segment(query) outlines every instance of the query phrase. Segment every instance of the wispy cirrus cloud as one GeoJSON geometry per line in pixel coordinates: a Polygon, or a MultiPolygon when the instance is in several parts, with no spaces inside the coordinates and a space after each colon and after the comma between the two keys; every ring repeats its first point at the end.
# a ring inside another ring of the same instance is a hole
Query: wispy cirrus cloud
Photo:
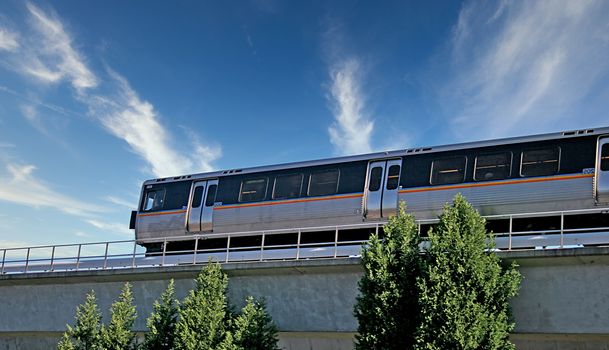
{"type": "Polygon", "coordinates": [[[34,175],[37,166],[29,164],[7,163],[4,174],[0,174],[0,200],[7,201],[35,208],[51,208],[71,215],[82,216],[90,216],[105,212],[104,208],[92,204],[61,193],[55,190],[34,175]]]}
{"type": "Polygon", "coordinates": [[[103,198],[103,199],[109,202],[132,210],[136,207],[137,207],[137,198],[135,201],[131,201],[121,198],[114,196],[107,196],[103,198]]]}
{"type": "MultiPolygon", "coordinates": [[[[549,131],[555,128],[573,128],[593,126],[600,123],[606,124],[605,116],[590,110],[587,105],[588,99],[607,100],[599,97],[599,93],[609,94],[607,90],[598,89],[599,83],[609,78],[609,4],[605,1],[573,1],[569,2],[541,1],[525,2],[504,0],[500,2],[469,1],[462,8],[450,42],[454,78],[444,85],[444,101],[453,118],[451,122],[454,129],[461,138],[489,138],[539,131],[549,131]]],[[[605,103],[605,112],[609,103],[605,103]]]]}
{"type": "Polygon", "coordinates": [[[90,219],[85,221],[95,227],[104,231],[111,232],[122,235],[133,237],[133,231],[129,229],[127,225],[124,223],[107,222],[99,220],[94,219],[90,219]]]}
{"type": "MultiPolygon", "coordinates": [[[[187,155],[182,154],[176,146],[173,135],[163,123],[152,103],[141,98],[137,92],[133,90],[126,78],[108,68],[105,74],[97,74],[88,66],[85,56],[75,48],[74,41],[59,17],[51,10],[45,11],[32,3],[26,2],[31,30],[20,52],[12,53],[13,69],[43,83],[55,83],[68,82],[77,92],[75,97],[87,106],[92,117],[96,120],[112,135],[126,142],[132,151],[147,162],[149,172],[159,177],[189,173],[210,171],[214,169],[213,162],[222,155],[220,147],[202,143],[194,133],[188,132],[186,136],[189,141],[187,155]]],[[[47,103],[29,101],[22,109],[25,118],[41,132],[49,133],[33,105],[49,108],[47,103]]],[[[1,90],[23,98],[21,94],[0,85],[1,90]]],[[[67,115],[60,107],[57,112],[67,115]]]]}
{"type": "Polygon", "coordinates": [[[0,50],[4,50],[14,52],[19,48],[18,37],[16,33],[9,30],[5,28],[0,27],[0,50]]]}
{"type": "Polygon", "coordinates": [[[362,91],[362,75],[361,64],[356,58],[351,58],[334,64],[330,71],[330,78],[331,82],[329,90],[329,97],[335,121],[328,129],[331,143],[334,145],[337,153],[345,155],[349,154],[366,153],[371,152],[371,137],[374,127],[374,122],[370,120],[366,114],[365,105],[365,97],[362,91]]]}
{"type": "Polygon", "coordinates": [[[86,100],[89,106],[91,115],[99,119],[103,126],[113,135],[127,142],[133,152],[146,160],[150,167],[149,171],[159,177],[183,174],[196,171],[205,172],[213,169],[212,162],[220,156],[220,148],[203,145],[192,135],[190,156],[183,155],[171,146],[171,135],[162,124],[160,118],[153,105],[147,101],[141,99],[131,87],[126,79],[117,73],[109,70],[110,75],[116,87],[114,94],[110,97],[98,95],[92,96],[86,100]]]}
{"type": "Polygon", "coordinates": [[[96,87],[98,83],[98,78],[87,66],[82,55],[73,48],[72,38],[65,29],[63,24],[55,14],[50,11],[46,12],[28,1],[26,6],[30,14],[30,20],[32,27],[38,35],[34,37],[27,49],[26,58],[22,64],[23,72],[45,82],[53,83],[65,80],[70,81],[71,85],[78,90],[96,87]]]}

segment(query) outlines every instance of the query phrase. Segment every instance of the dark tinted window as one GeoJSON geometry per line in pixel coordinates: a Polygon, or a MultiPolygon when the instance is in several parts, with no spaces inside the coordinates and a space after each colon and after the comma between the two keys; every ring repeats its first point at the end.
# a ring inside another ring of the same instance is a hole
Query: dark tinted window
{"type": "Polygon", "coordinates": [[[273,199],[283,199],[299,197],[300,195],[303,179],[303,174],[289,174],[291,175],[276,176],[273,193],[273,199]]]}
{"type": "Polygon", "coordinates": [[[208,207],[214,205],[216,195],[217,185],[210,185],[208,189],[205,205],[208,207]]]}
{"type": "Polygon", "coordinates": [[[507,152],[503,153],[500,153],[476,156],[474,175],[474,180],[477,181],[496,180],[509,178],[511,171],[511,160],[512,156],[511,152],[507,152]]]}
{"type": "Polygon", "coordinates": [[[552,175],[557,173],[559,169],[560,148],[556,147],[551,148],[529,150],[522,151],[521,176],[537,176],[552,175]]]}
{"type": "Polygon", "coordinates": [[[148,185],[146,191],[144,202],[142,204],[142,211],[157,211],[166,210],[185,209],[188,203],[190,193],[191,181],[181,181],[183,182],[178,182],[163,184],[148,185]]]}
{"type": "Polygon", "coordinates": [[[602,171],[609,171],[609,143],[603,145],[601,151],[601,164],[600,166],[602,171]]]}
{"type": "Polygon", "coordinates": [[[200,187],[196,187],[195,190],[193,197],[192,204],[192,208],[196,208],[200,207],[202,201],[203,191],[205,187],[203,186],[198,186],[200,187]]]}
{"type": "Polygon", "coordinates": [[[399,165],[393,165],[389,167],[387,181],[386,189],[389,190],[393,190],[397,188],[399,183],[400,167],[399,165]]]}
{"type": "Polygon", "coordinates": [[[242,202],[260,201],[265,199],[266,195],[267,182],[268,182],[267,178],[260,178],[256,179],[247,180],[243,181],[241,185],[241,189],[239,201],[242,202]]]}
{"type": "Polygon", "coordinates": [[[315,196],[328,195],[335,194],[337,191],[339,175],[339,170],[328,170],[311,174],[310,176],[308,194],[310,196],[315,196]]]}
{"type": "Polygon", "coordinates": [[[432,168],[430,182],[432,185],[449,184],[464,182],[465,174],[466,157],[456,157],[452,158],[446,158],[432,161],[432,168]]]}
{"type": "Polygon", "coordinates": [[[379,190],[381,186],[382,178],[382,174],[383,170],[382,167],[374,167],[371,171],[370,175],[369,186],[369,191],[370,191],[374,192],[379,190]]]}

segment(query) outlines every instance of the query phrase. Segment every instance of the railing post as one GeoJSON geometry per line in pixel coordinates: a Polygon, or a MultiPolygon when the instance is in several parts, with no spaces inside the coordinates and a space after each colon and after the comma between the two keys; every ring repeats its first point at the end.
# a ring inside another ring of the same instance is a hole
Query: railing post
{"type": "Polygon", "coordinates": [[[5,262],[7,250],[5,249],[4,248],[2,261],[2,265],[1,269],[0,274],[4,274],[5,262]]]}
{"type": "Polygon", "coordinates": [[[378,238],[379,229],[379,225],[377,222],[375,225],[375,234],[378,238]]]}
{"type": "Polygon", "coordinates": [[[196,264],[197,251],[198,249],[199,235],[195,235],[195,242],[193,256],[193,265],[196,264]]]}
{"type": "Polygon", "coordinates": [[[513,221],[513,217],[511,214],[509,217],[509,231],[508,250],[512,250],[512,239],[513,221]]]}
{"type": "Polygon", "coordinates": [[[106,241],[105,246],[104,262],[103,269],[105,270],[107,268],[107,264],[108,252],[109,242],[107,242],[106,241]]]}
{"type": "Polygon", "coordinates": [[[228,236],[227,241],[227,246],[226,250],[225,263],[228,263],[229,261],[230,248],[231,236],[228,236]]]}
{"type": "Polygon", "coordinates": [[[263,231],[262,238],[260,253],[260,257],[259,261],[263,261],[264,252],[265,240],[265,234],[263,231]]]}
{"type": "Polygon", "coordinates": [[[82,244],[79,244],[78,246],[77,259],[76,266],[76,270],[77,272],[79,268],[81,252],[82,244]]]}
{"type": "Polygon", "coordinates": [[[136,252],[137,245],[137,241],[134,241],[133,247],[132,258],[132,268],[135,268],[136,252]]]}
{"type": "Polygon", "coordinates": [[[300,256],[300,251],[301,233],[301,229],[298,229],[297,245],[296,249],[297,248],[296,260],[299,260],[300,256]]]}
{"type": "Polygon", "coordinates": [[[563,248],[564,246],[564,211],[561,211],[561,216],[560,233],[560,248],[563,248]]]}
{"type": "Polygon", "coordinates": [[[165,238],[163,243],[163,247],[162,256],[161,266],[164,266],[165,263],[166,251],[167,242],[167,238],[165,238]]]}
{"type": "Polygon", "coordinates": [[[335,230],[334,248],[334,253],[333,257],[336,258],[337,258],[337,253],[338,235],[338,227],[336,227],[335,230]]]}
{"type": "Polygon", "coordinates": [[[104,271],[108,265],[108,246],[110,243],[111,242],[106,242],[106,252],[104,254],[104,271]]]}
{"type": "Polygon", "coordinates": [[[32,248],[27,248],[26,260],[25,269],[25,273],[29,272],[28,271],[29,262],[30,250],[32,248]]]}
{"type": "Polygon", "coordinates": [[[55,248],[57,247],[53,246],[52,249],[51,259],[50,268],[51,271],[54,271],[54,264],[55,248]]]}

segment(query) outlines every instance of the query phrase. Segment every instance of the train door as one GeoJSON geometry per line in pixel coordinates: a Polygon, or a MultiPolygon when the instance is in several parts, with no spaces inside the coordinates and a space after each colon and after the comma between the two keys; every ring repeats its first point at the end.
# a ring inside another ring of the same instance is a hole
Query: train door
{"type": "Polygon", "coordinates": [[[210,232],[213,228],[213,208],[218,184],[218,180],[213,180],[199,181],[194,183],[189,209],[189,213],[187,217],[187,230],[190,232],[210,232]]]}
{"type": "Polygon", "coordinates": [[[597,202],[605,204],[609,202],[609,137],[605,137],[599,139],[598,145],[596,166],[595,187],[595,194],[597,202]]]}
{"type": "Polygon", "coordinates": [[[401,159],[393,159],[391,160],[374,161],[369,163],[364,206],[364,214],[366,219],[377,219],[386,218],[396,213],[398,197],[399,183],[401,168],[401,159]]]}

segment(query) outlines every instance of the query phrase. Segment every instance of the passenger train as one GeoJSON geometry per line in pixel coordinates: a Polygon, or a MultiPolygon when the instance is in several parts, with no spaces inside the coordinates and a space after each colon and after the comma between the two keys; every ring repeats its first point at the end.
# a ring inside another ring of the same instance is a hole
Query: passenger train
{"type": "Polygon", "coordinates": [[[357,224],[364,222],[382,222],[395,213],[400,200],[406,202],[408,210],[418,219],[437,218],[445,204],[460,192],[483,215],[572,210],[597,208],[609,205],[609,127],[432,147],[425,147],[344,157],[153,179],[143,182],[138,210],[132,213],[130,227],[135,230],[136,239],[150,252],[159,251],[162,242],[172,241],[172,237],[195,235],[212,238],[226,238],[236,233],[284,229],[357,224]]]}

